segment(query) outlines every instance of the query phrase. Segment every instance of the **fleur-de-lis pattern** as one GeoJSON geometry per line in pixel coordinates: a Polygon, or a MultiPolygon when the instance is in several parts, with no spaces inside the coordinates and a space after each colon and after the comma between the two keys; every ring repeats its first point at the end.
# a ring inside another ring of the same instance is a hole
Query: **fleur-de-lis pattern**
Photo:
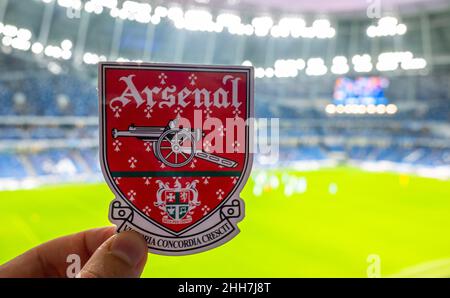
{"type": "Polygon", "coordinates": [[[234,150],[234,152],[239,152],[240,143],[238,141],[234,141],[232,145],[234,150]]]}
{"type": "Polygon", "coordinates": [[[222,137],[225,135],[226,129],[223,125],[221,125],[218,130],[219,131],[219,135],[222,137]]]}
{"type": "Polygon", "coordinates": [[[176,182],[177,182],[183,177],[179,176],[175,176],[173,177],[172,177],[175,181],[176,182]]]}
{"type": "Polygon", "coordinates": [[[150,185],[151,184],[150,179],[151,181],[151,177],[143,177],[144,183],[146,185],[150,185]]]}
{"type": "Polygon", "coordinates": [[[167,78],[168,78],[166,74],[165,73],[161,73],[158,77],[161,81],[159,82],[163,85],[167,84],[166,83],[167,78]]]}
{"type": "Polygon", "coordinates": [[[240,116],[241,112],[240,110],[236,108],[237,109],[233,110],[233,112],[234,118],[238,118],[240,116]]]}
{"type": "Polygon", "coordinates": [[[136,192],[133,190],[131,190],[127,193],[129,200],[133,202],[135,200],[136,192]]]}
{"type": "Polygon", "coordinates": [[[209,140],[205,140],[203,143],[203,150],[206,152],[210,152],[212,145],[210,141],[209,140]]]}
{"type": "Polygon", "coordinates": [[[196,166],[197,160],[198,159],[194,158],[191,163],[190,167],[193,168],[197,167],[196,166]]]}
{"type": "Polygon", "coordinates": [[[146,153],[147,152],[151,152],[152,150],[153,143],[150,141],[145,141],[144,144],[146,153]]]}
{"type": "Polygon", "coordinates": [[[138,162],[136,158],[134,157],[130,157],[128,161],[130,168],[134,169],[135,167],[136,169],[136,163],[138,162]]]}
{"type": "Polygon", "coordinates": [[[148,104],[144,110],[145,116],[145,117],[149,119],[151,118],[151,114],[153,111],[152,107],[149,105],[148,104]]]}
{"type": "Polygon", "coordinates": [[[183,110],[179,107],[177,107],[174,111],[175,114],[179,115],[183,113],[183,110]]]}
{"type": "Polygon", "coordinates": [[[221,189],[220,189],[216,191],[216,195],[218,196],[217,199],[219,200],[223,200],[223,195],[225,194],[223,190],[221,189]]]}
{"type": "Polygon", "coordinates": [[[115,107],[111,107],[111,108],[114,113],[114,117],[116,118],[120,118],[120,114],[122,111],[122,109],[118,106],[113,106],[115,107]]]}
{"type": "Polygon", "coordinates": [[[206,205],[204,205],[201,210],[203,213],[203,215],[206,215],[210,210],[210,208],[206,205]]]}
{"type": "Polygon", "coordinates": [[[208,107],[203,111],[204,113],[206,118],[208,119],[210,118],[212,114],[212,110],[208,107]]]}
{"type": "Polygon", "coordinates": [[[148,216],[150,216],[151,210],[151,208],[149,206],[145,206],[142,211],[148,216]]]}
{"type": "Polygon", "coordinates": [[[190,83],[193,87],[196,83],[197,78],[198,79],[196,75],[195,74],[191,74],[188,79],[190,80],[190,83]]]}
{"type": "Polygon", "coordinates": [[[113,143],[115,153],[116,152],[120,152],[120,147],[122,146],[122,142],[120,142],[117,138],[113,143]]]}

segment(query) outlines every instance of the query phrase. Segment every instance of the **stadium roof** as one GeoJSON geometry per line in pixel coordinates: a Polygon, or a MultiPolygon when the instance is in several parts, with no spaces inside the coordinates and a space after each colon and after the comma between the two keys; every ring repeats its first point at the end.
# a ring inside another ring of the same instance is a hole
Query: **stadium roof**
{"type": "MultiPolygon", "coordinates": [[[[315,1],[307,0],[229,0],[225,1],[221,0],[195,0],[196,3],[212,5],[219,7],[223,7],[225,2],[228,6],[241,9],[246,6],[257,7],[267,11],[274,9],[286,12],[311,13],[330,13],[334,14],[356,12],[363,12],[367,10],[368,6],[372,4],[381,3],[381,7],[382,11],[396,11],[400,12],[407,11],[416,11],[424,9],[432,10],[446,6],[448,6],[450,1],[446,0],[359,0],[313,0],[315,1]]],[[[187,3],[191,1],[179,0],[176,2],[187,3]]]]}

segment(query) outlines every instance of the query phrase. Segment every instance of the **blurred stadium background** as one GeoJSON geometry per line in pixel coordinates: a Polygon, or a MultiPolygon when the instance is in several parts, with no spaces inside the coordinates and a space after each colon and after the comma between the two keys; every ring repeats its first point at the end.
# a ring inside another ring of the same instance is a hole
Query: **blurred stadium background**
{"type": "Polygon", "coordinates": [[[235,240],[213,251],[180,258],[152,256],[144,276],[371,276],[375,259],[380,261],[381,276],[450,276],[450,2],[443,0],[345,0],[337,1],[315,0],[204,0],[140,1],[94,0],[0,0],[0,259],[0,263],[39,243],[63,234],[107,224],[107,211],[112,195],[103,182],[98,161],[97,66],[98,61],[138,61],[238,65],[253,65],[255,69],[255,112],[257,117],[280,118],[280,158],[276,161],[261,155],[256,156],[254,172],[243,194],[247,207],[247,217],[240,225],[242,232],[235,240]]]}

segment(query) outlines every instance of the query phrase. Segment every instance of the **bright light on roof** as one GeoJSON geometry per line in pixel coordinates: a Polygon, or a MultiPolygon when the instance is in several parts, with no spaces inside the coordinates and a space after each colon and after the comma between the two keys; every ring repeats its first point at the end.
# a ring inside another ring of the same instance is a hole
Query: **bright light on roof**
{"type": "Polygon", "coordinates": [[[31,31],[27,29],[22,28],[17,31],[17,38],[24,40],[30,40],[32,36],[32,35],[31,31]]]}
{"type": "Polygon", "coordinates": [[[10,25],[5,25],[3,29],[3,33],[5,36],[14,37],[17,35],[18,28],[16,26],[10,25]]]}
{"type": "Polygon", "coordinates": [[[302,32],[306,25],[305,21],[303,19],[295,17],[285,17],[281,19],[280,20],[278,24],[279,28],[280,28],[279,31],[283,33],[281,37],[286,37],[290,34],[292,37],[297,38],[295,37],[300,37],[302,32]],[[288,32],[286,33],[283,32],[288,32]]]}
{"type": "Polygon", "coordinates": [[[265,76],[268,78],[272,78],[274,75],[274,69],[270,67],[268,69],[267,67],[264,71],[265,76]]]}
{"type": "Polygon", "coordinates": [[[111,9],[118,6],[118,0],[90,0],[93,1],[99,5],[100,5],[107,8],[111,9]]]}
{"type": "MultiPolygon", "coordinates": [[[[84,2],[79,0],[56,0],[59,5],[67,7],[78,7],[78,3],[84,3],[84,9],[94,12],[99,9],[109,8],[111,16],[124,19],[145,23],[159,24],[164,17],[168,17],[176,28],[189,30],[215,32],[220,32],[226,28],[230,34],[242,35],[271,36],[278,38],[296,37],[311,38],[331,38],[337,33],[328,19],[317,19],[308,27],[306,23],[302,18],[295,16],[283,16],[276,22],[269,16],[262,16],[253,18],[250,24],[244,22],[238,14],[231,12],[222,12],[215,17],[208,10],[193,8],[185,11],[177,6],[168,7],[162,6],[157,6],[152,15],[152,8],[150,4],[136,1],[124,1],[121,8],[117,8],[118,0],[88,0],[84,2]]],[[[334,74],[347,74],[351,69],[356,72],[371,72],[375,65],[377,71],[392,71],[400,68],[404,70],[418,70],[426,68],[427,62],[424,58],[416,57],[409,51],[402,52],[385,52],[373,59],[367,54],[356,55],[349,59],[343,56],[338,56],[333,59],[331,65],[325,65],[324,58],[311,58],[306,61],[302,59],[277,59],[272,67],[255,69],[255,77],[295,77],[299,75],[299,71],[305,70],[306,75],[315,76],[325,75],[329,71],[334,74]]],[[[33,41],[33,35],[31,31],[25,28],[19,28],[13,25],[0,23],[0,33],[4,35],[1,41],[6,48],[12,48],[25,51],[29,50],[36,54],[44,54],[49,57],[69,60],[72,56],[72,41],[64,40],[59,46],[48,44],[44,45],[33,41]]],[[[377,24],[368,27],[367,32],[369,36],[380,36],[380,32],[386,35],[404,34],[407,30],[406,25],[402,24],[394,17],[385,17],[378,20],[377,24]]],[[[84,61],[89,64],[105,57],[91,53],[86,53],[84,61]]],[[[251,65],[251,61],[244,61],[244,65],[251,65]]]]}
{"type": "Polygon", "coordinates": [[[294,63],[295,67],[299,70],[303,70],[305,68],[306,64],[305,60],[300,58],[298,59],[296,59],[294,63]]]}
{"type": "MultiPolygon", "coordinates": [[[[318,57],[308,59],[306,63],[304,59],[278,59],[274,62],[273,71],[273,76],[280,78],[288,78],[298,76],[300,71],[306,68],[305,73],[309,76],[318,76],[325,75],[329,70],[334,74],[341,75],[350,72],[352,66],[353,71],[360,73],[364,73],[371,72],[374,67],[370,54],[360,54],[354,56],[350,59],[344,56],[337,56],[333,58],[330,68],[326,65],[324,59],[318,57]],[[349,60],[351,60],[351,66],[349,60]]],[[[415,70],[425,68],[427,64],[425,59],[421,58],[415,58],[413,54],[408,50],[403,52],[386,52],[379,55],[376,65],[378,71],[391,71],[397,69],[399,65],[405,70],[415,70]]],[[[264,77],[272,77],[271,70],[269,70],[269,75],[267,75],[264,68],[261,70],[255,70],[255,77],[259,78],[264,77]]],[[[250,61],[246,61],[245,64],[250,65],[250,61]]]]}
{"type": "Polygon", "coordinates": [[[386,112],[389,114],[393,114],[397,113],[398,109],[396,105],[394,104],[388,104],[386,108],[386,112]]]}
{"type": "Polygon", "coordinates": [[[406,25],[398,22],[398,20],[394,17],[386,16],[388,17],[383,17],[379,19],[377,25],[371,25],[367,28],[366,32],[367,36],[371,37],[371,38],[383,36],[387,36],[402,35],[406,33],[407,29],[406,25]]]}
{"type": "MultiPolygon", "coordinates": [[[[151,16],[152,9],[151,5],[147,3],[143,3],[134,1],[126,1],[122,4],[122,8],[117,8],[117,1],[113,2],[109,2],[105,0],[91,0],[85,4],[85,10],[88,12],[94,12],[98,14],[102,12],[104,6],[110,8],[110,16],[115,18],[119,18],[123,20],[128,20],[135,21],[141,23],[148,23],[152,21],[152,14],[151,16]],[[101,3],[105,1],[109,3],[101,3]]],[[[158,7],[158,13],[161,13],[161,9],[164,7],[158,7]]],[[[161,16],[155,13],[156,16],[160,17],[161,16]]]]}
{"type": "Polygon", "coordinates": [[[220,13],[216,18],[216,22],[224,27],[232,27],[241,24],[241,18],[237,15],[230,13],[220,13]]]}
{"type": "Polygon", "coordinates": [[[306,74],[310,76],[320,76],[326,74],[328,70],[324,63],[324,60],[321,58],[309,58],[307,62],[306,74]]]}
{"type": "Polygon", "coordinates": [[[379,114],[385,114],[386,112],[386,106],[382,104],[380,104],[376,106],[376,112],[379,114]]]}
{"type": "Polygon", "coordinates": [[[255,68],[255,77],[258,78],[263,78],[265,74],[265,72],[264,68],[258,67],[259,68],[255,68]]]}
{"type": "Polygon", "coordinates": [[[296,60],[292,59],[289,59],[285,60],[281,59],[276,61],[274,65],[275,71],[274,73],[276,77],[281,78],[292,77],[296,77],[298,74],[298,69],[296,64],[296,60]]]}
{"type": "Polygon", "coordinates": [[[57,0],[57,4],[62,7],[68,8],[72,8],[77,10],[81,9],[82,5],[82,4],[81,0],[57,0]]]}
{"type": "Polygon", "coordinates": [[[421,69],[425,68],[427,64],[425,59],[421,58],[415,58],[411,52],[406,51],[404,52],[385,52],[380,54],[378,58],[378,62],[376,66],[378,71],[392,71],[398,69],[400,63],[402,68],[406,70],[415,69],[421,69]]]}
{"type": "Polygon", "coordinates": [[[152,24],[156,25],[160,23],[161,19],[160,16],[156,15],[152,15],[150,20],[152,24]]]}
{"type": "MultiPolygon", "coordinates": [[[[225,12],[221,13],[214,19],[210,13],[205,11],[198,17],[190,12],[204,9],[190,9],[185,12],[181,7],[176,6],[168,7],[160,5],[155,8],[153,15],[151,5],[145,2],[133,1],[128,0],[123,2],[122,7],[118,7],[119,0],[86,0],[84,3],[84,10],[89,13],[101,14],[105,8],[110,9],[109,14],[111,17],[143,23],[150,23],[157,25],[161,22],[161,18],[167,17],[172,21],[175,28],[195,31],[222,32],[225,27],[229,33],[239,35],[254,35],[263,37],[269,34],[273,37],[278,38],[286,38],[290,36],[294,38],[331,38],[336,35],[336,31],[327,19],[319,19],[313,22],[310,27],[306,27],[306,23],[302,18],[295,16],[287,16],[280,18],[277,25],[270,16],[254,17],[250,24],[243,23],[240,16],[231,12],[225,12]]],[[[83,8],[83,0],[56,0],[60,6],[77,9],[83,8]]],[[[205,3],[210,1],[209,0],[203,0],[197,3],[205,3]]],[[[49,4],[52,0],[40,0],[49,4]]],[[[404,29],[399,28],[399,33],[404,29]]]]}
{"type": "MultiPolygon", "coordinates": [[[[101,14],[103,11],[103,5],[100,4],[98,0],[97,1],[93,0],[86,2],[84,8],[86,12],[90,13],[101,14]]],[[[114,7],[115,9],[115,6],[114,7]]]]}
{"type": "Polygon", "coordinates": [[[274,25],[276,26],[273,26],[270,32],[272,37],[281,37],[285,38],[289,36],[290,32],[289,28],[280,26],[278,25],[274,25]]]}
{"type": "Polygon", "coordinates": [[[43,52],[44,48],[42,44],[38,42],[37,42],[33,44],[31,49],[34,54],[41,54],[43,52]]]}
{"type": "Polygon", "coordinates": [[[335,74],[344,74],[348,72],[349,70],[349,66],[347,62],[347,58],[343,56],[336,56],[335,58],[334,56],[332,63],[331,72],[335,74]]]}
{"type": "Polygon", "coordinates": [[[160,17],[166,17],[168,14],[168,9],[166,7],[162,6],[159,6],[155,8],[155,15],[159,16],[160,17]]]}
{"type": "Polygon", "coordinates": [[[296,27],[298,28],[305,27],[306,23],[305,22],[302,18],[294,17],[285,17],[280,19],[279,24],[281,26],[291,28],[289,29],[296,27]]]}
{"type": "Polygon", "coordinates": [[[314,35],[318,38],[331,38],[335,36],[335,29],[331,27],[329,20],[323,19],[318,19],[320,20],[315,20],[312,25],[312,29],[314,33],[314,35]]]}
{"type": "Polygon", "coordinates": [[[64,39],[61,43],[61,45],[62,49],[66,50],[70,50],[71,49],[73,45],[72,41],[71,41],[67,39],[65,41],[64,39]]]}
{"type": "Polygon", "coordinates": [[[198,31],[215,31],[215,23],[213,23],[211,13],[205,10],[191,9],[193,10],[187,10],[184,15],[184,26],[187,30],[198,31]]]}
{"type": "Polygon", "coordinates": [[[336,111],[339,115],[340,114],[344,113],[345,109],[344,105],[341,105],[341,104],[336,107],[336,111]]]}
{"type": "Polygon", "coordinates": [[[364,54],[360,55],[356,55],[352,57],[352,63],[354,67],[355,72],[359,72],[361,73],[368,72],[372,71],[373,67],[371,60],[371,58],[369,54],[364,54]]]}
{"type": "Polygon", "coordinates": [[[373,115],[374,114],[390,114],[390,115],[398,113],[398,107],[394,104],[385,105],[383,104],[376,105],[370,104],[371,105],[353,104],[341,105],[328,104],[325,108],[325,112],[328,114],[358,114],[362,115],[365,114],[369,114],[373,115]]]}
{"type": "Polygon", "coordinates": [[[94,53],[92,53],[88,52],[84,54],[83,59],[84,63],[89,64],[96,64],[100,62],[106,61],[106,56],[102,55],[98,55],[94,53]]]}
{"type": "Polygon", "coordinates": [[[413,70],[422,69],[426,67],[427,63],[425,59],[421,58],[411,58],[413,59],[402,61],[401,64],[401,68],[405,70],[413,70]]]}
{"type": "Polygon", "coordinates": [[[254,29],[255,35],[260,36],[265,36],[270,33],[269,32],[272,26],[273,26],[273,19],[267,16],[263,16],[265,17],[259,17],[253,18],[252,22],[251,22],[254,29]]]}
{"type": "Polygon", "coordinates": [[[336,106],[333,104],[328,104],[325,109],[326,113],[331,114],[335,114],[336,112],[336,106]]]}
{"type": "Polygon", "coordinates": [[[399,35],[403,35],[405,34],[407,30],[407,26],[404,24],[398,24],[396,28],[396,34],[399,35]]]}
{"type": "Polygon", "coordinates": [[[168,9],[168,18],[175,22],[181,20],[179,19],[183,19],[183,12],[181,8],[179,7],[173,6],[168,9]]]}

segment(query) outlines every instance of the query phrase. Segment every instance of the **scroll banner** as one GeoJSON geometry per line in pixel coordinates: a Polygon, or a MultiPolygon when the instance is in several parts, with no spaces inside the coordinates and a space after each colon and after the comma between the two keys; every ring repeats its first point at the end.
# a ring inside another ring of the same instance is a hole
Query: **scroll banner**
{"type": "Polygon", "coordinates": [[[112,217],[116,220],[122,220],[122,224],[118,225],[117,232],[129,231],[130,230],[138,232],[143,235],[148,245],[150,251],[170,253],[171,252],[176,253],[185,252],[186,254],[192,251],[199,250],[208,246],[221,242],[231,234],[237,234],[238,231],[230,220],[234,218],[239,218],[241,213],[242,208],[240,200],[236,199],[231,200],[230,204],[225,204],[212,215],[212,218],[217,219],[216,224],[210,224],[210,228],[197,233],[190,233],[186,232],[186,235],[169,236],[150,232],[135,224],[134,218],[135,214],[133,208],[121,200],[115,199],[111,205],[111,211],[112,217]]]}

